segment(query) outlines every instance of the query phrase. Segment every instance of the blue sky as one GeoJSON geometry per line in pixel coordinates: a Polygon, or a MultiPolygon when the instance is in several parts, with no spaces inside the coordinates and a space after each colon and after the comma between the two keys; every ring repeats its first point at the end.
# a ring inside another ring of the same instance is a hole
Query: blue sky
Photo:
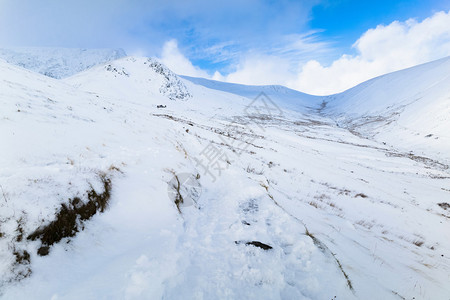
{"type": "MultiPolygon", "coordinates": [[[[213,29],[217,24],[218,35],[204,41],[200,37],[209,36],[194,28],[201,28],[201,23],[187,30],[187,34],[183,34],[183,30],[174,35],[180,46],[196,65],[208,70],[226,67],[228,63],[216,64],[214,58],[210,58],[202,51],[205,45],[219,43],[236,42],[224,48],[232,53],[257,49],[263,51],[287,35],[299,35],[310,34],[311,41],[324,43],[328,44],[327,51],[316,53],[315,58],[327,63],[345,53],[353,53],[352,44],[367,30],[381,24],[388,24],[397,20],[404,21],[410,18],[423,19],[438,11],[450,11],[450,0],[431,0],[427,1],[411,0],[330,0],[328,1],[265,1],[265,4],[254,11],[252,6],[247,7],[251,12],[249,17],[245,14],[234,16],[238,18],[236,25],[237,33],[232,30],[227,34],[222,34],[222,30],[228,31],[231,25],[227,20],[227,14],[224,15],[224,21],[214,22],[213,29]],[[201,47],[191,45],[199,38],[201,47]],[[248,32],[242,28],[248,28],[248,32]]],[[[229,59],[234,59],[231,54],[229,59]]]]}
{"type": "Polygon", "coordinates": [[[309,26],[318,29],[320,28],[325,30],[321,33],[321,38],[328,40],[332,40],[339,48],[344,50],[349,48],[359,37],[364,32],[369,29],[381,24],[388,24],[396,20],[403,21],[410,18],[423,19],[430,16],[437,11],[448,11],[450,8],[450,1],[446,0],[383,0],[371,1],[363,0],[359,1],[355,0],[340,0],[334,1],[332,0],[316,6],[312,9],[309,26]]]}
{"type": "MultiPolygon", "coordinates": [[[[213,78],[231,81],[231,75],[254,64],[259,64],[266,58],[273,64],[285,68],[283,75],[273,74],[274,82],[289,85],[287,71],[293,76],[310,61],[317,61],[324,67],[329,66],[343,55],[359,55],[360,49],[352,47],[367,31],[381,25],[387,26],[395,21],[404,22],[411,18],[421,21],[441,11],[446,12],[450,11],[450,1],[446,0],[396,0],[306,0],[302,1],[284,0],[240,0],[218,1],[196,0],[186,1],[168,0],[164,1],[146,0],[40,0],[0,0],[0,47],[23,46],[77,47],[86,48],[124,48],[128,53],[161,57],[168,42],[172,41],[172,53],[165,60],[169,65],[178,66],[169,59],[175,57],[178,62],[181,58],[206,77],[219,73],[213,78]],[[276,80],[287,77],[284,81],[276,80]]],[[[252,84],[251,75],[234,76],[234,81],[252,84]]],[[[193,75],[198,73],[182,70],[175,70],[193,75]]],[[[447,35],[445,31],[439,38],[440,42],[447,35]]],[[[272,80],[268,77],[260,83],[272,80]]],[[[428,59],[437,57],[428,55],[428,59]]]]}
{"type": "Polygon", "coordinates": [[[321,28],[326,29],[326,36],[340,35],[345,36],[354,41],[362,32],[379,24],[387,24],[397,20],[405,20],[409,18],[417,18],[422,19],[429,16],[434,12],[450,9],[450,2],[441,0],[431,0],[427,1],[419,0],[383,0],[371,1],[340,0],[336,1],[329,1],[313,8],[310,26],[317,28],[321,28]]]}

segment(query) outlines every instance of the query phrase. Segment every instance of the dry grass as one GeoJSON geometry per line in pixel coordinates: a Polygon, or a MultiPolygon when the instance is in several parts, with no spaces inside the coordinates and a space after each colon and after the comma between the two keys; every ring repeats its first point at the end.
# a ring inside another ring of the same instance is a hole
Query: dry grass
{"type": "Polygon", "coordinates": [[[259,171],[258,172],[255,168],[248,166],[247,165],[246,171],[247,173],[251,173],[257,175],[263,175],[264,173],[264,169],[262,169],[259,171]]]}
{"type": "Polygon", "coordinates": [[[93,189],[87,192],[88,201],[84,203],[80,198],[76,197],[69,200],[69,204],[61,204],[61,208],[57,211],[55,220],[46,225],[39,227],[32,233],[26,238],[33,241],[40,240],[41,246],[38,250],[38,254],[41,256],[46,256],[49,252],[50,246],[60,241],[64,238],[75,236],[77,232],[84,229],[83,222],[88,220],[98,212],[103,213],[107,207],[111,194],[111,180],[104,175],[100,175],[103,185],[103,193],[98,193],[93,189]]]}
{"type": "Polygon", "coordinates": [[[347,285],[352,292],[354,291],[352,283],[348,275],[343,268],[342,264],[341,263],[334,253],[331,252],[329,248],[316,237],[305,227],[305,234],[312,239],[313,243],[321,250],[324,252],[329,252],[332,256],[336,262],[341,272],[345,278],[347,283],[347,285]]]}
{"type": "Polygon", "coordinates": [[[414,243],[413,244],[417,246],[417,247],[421,247],[424,243],[424,241],[422,240],[416,240],[412,242],[414,243]]]}
{"type": "Polygon", "coordinates": [[[308,202],[308,204],[316,208],[317,209],[319,209],[320,208],[317,202],[313,201],[309,201],[311,202],[308,202]]]}
{"type": "Polygon", "coordinates": [[[448,203],[442,202],[444,203],[438,203],[437,205],[443,209],[445,210],[449,209],[450,211],[450,204],[448,203]]]}
{"type": "Polygon", "coordinates": [[[356,224],[366,228],[370,230],[374,225],[372,222],[364,220],[360,220],[355,223],[356,224]]]}
{"type": "Polygon", "coordinates": [[[174,178],[176,179],[176,183],[173,187],[176,192],[176,196],[174,201],[179,213],[181,214],[181,210],[180,206],[184,201],[183,197],[182,196],[180,191],[181,185],[178,177],[177,174],[174,173],[174,178]]]}
{"type": "Polygon", "coordinates": [[[359,193],[357,194],[353,197],[358,198],[359,197],[364,198],[368,198],[368,196],[363,193],[359,193]]]}
{"type": "Polygon", "coordinates": [[[17,235],[16,238],[16,242],[21,242],[23,240],[24,232],[23,226],[24,222],[24,217],[20,217],[17,221],[17,226],[16,231],[17,235]]]}
{"type": "Polygon", "coordinates": [[[0,187],[2,194],[2,195],[6,203],[8,202],[8,198],[4,190],[2,185],[0,183],[0,187]]]}
{"type": "Polygon", "coordinates": [[[31,258],[29,253],[25,250],[19,250],[13,249],[13,253],[15,260],[12,266],[12,271],[15,277],[13,280],[19,281],[30,276],[32,272],[30,267],[29,266],[31,262],[31,258]]]}

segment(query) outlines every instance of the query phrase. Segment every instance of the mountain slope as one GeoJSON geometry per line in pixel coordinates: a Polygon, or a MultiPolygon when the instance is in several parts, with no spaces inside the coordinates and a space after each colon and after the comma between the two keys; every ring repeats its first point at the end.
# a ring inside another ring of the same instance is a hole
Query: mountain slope
{"type": "Polygon", "coordinates": [[[431,155],[450,164],[450,133],[448,129],[450,125],[450,56],[443,59],[408,69],[388,74],[368,81],[340,94],[325,97],[324,102],[326,106],[322,109],[322,113],[335,119],[339,125],[347,128],[360,135],[374,138],[379,141],[400,147],[406,151],[414,150],[423,155],[431,155]]]}
{"type": "Polygon", "coordinates": [[[58,48],[41,48],[32,47],[28,48],[0,48],[0,58],[10,63],[42,74],[54,78],[65,78],[80,72],[96,65],[100,64],[126,56],[124,50],[120,49],[92,49],[58,48]]]}
{"type": "Polygon", "coordinates": [[[100,65],[92,69],[78,74],[65,80],[67,82],[71,84],[93,92],[101,93],[112,97],[123,98],[127,97],[132,90],[133,92],[133,97],[139,97],[145,99],[149,99],[156,94],[165,96],[171,100],[186,100],[192,97],[187,88],[174,73],[155,59],[145,58],[126,57],[109,63],[105,65],[100,65]]]}
{"type": "Polygon", "coordinates": [[[153,59],[125,58],[91,69],[61,82],[0,62],[0,137],[3,142],[0,148],[0,272],[7,275],[0,283],[1,299],[52,298],[83,299],[190,299],[194,298],[241,299],[375,299],[446,299],[450,294],[448,283],[450,271],[449,213],[450,171],[441,160],[419,159],[401,148],[358,135],[335,123],[336,112],[320,111],[322,101],[314,97],[310,105],[290,110],[283,103],[291,104],[295,96],[282,98],[283,88],[273,99],[260,96],[256,87],[254,97],[239,94],[245,87],[212,89],[178,77],[163,66],[149,67],[153,59]],[[76,231],[49,246],[43,234],[66,211],[78,212],[76,231]],[[108,196],[107,209],[95,208],[93,214],[85,218],[84,209],[99,196],[108,196]],[[169,77],[169,91],[182,91],[188,98],[170,97],[165,75],[169,77]]]}
{"type": "Polygon", "coordinates": [[[282,106],[290,110],[297,110],[304,111],[305,108],[316,107],[320,105],[323,97],[310,95],[303,93],[278,85],[254,86],[230,83],[186,76],[180,76],[183,78],[197,85],[200,85],[215,90],[222,91],[253,99],[259,93],[263,92],[271,99],[277,103],[277,105],[282,106]]]}

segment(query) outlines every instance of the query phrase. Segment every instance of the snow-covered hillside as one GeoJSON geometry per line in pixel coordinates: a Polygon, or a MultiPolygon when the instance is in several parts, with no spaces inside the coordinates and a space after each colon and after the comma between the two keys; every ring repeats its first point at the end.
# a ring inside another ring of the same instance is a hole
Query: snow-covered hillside
{"type": "MultiPolygon", "coordinates": [[[[327,97],[314,97],[280,87],[246,87],[179,77],[155,60],[129,57],[98,66],[64,80],[55,80],[0,61],[0,275],[0,298],[5,299],[350,299],[448,299],[450,295],[450,171],[448,167],[448,133],[439,130],[438,139],[422,138],[426,145],[404,134],[403,126],[419,130],[420,126],[405,121],[447,106],[450,95],[445,88],[448,77],[448,59],[385,76],[338,95],[327,97]],[[396,107],[401,100],[395,121],[378,124],[389,129],[393,141],[383,141],[377,127],[351,125],[370,116],[385,116],[385,106],[396,107]],[[375,101],[386,91],[389,99],[382,103],[375,101]],[[409,101],[419,93],[424,101],[409,101]],[[188,174],[190,183],[185,185],[184,174],[188,174]],[[410,145],[399,141],[411,140],[410,145]]],[[[448,114],[425,126],[450,127],[448,114]]]]}
{"type": "Polygon", "coordinates": [[[374,138],[379,141],[401,148],[406,151],[412,150],[419,155],[432,155],[450,165],[450,56],[443,59],[386,75],[370,80],[340,94],[325,97],[322,112],[336,120],[339,125],[347,128],[356,134],[374,138]]]}
{"type": "Polygon", "coordinates": [[[58,79],[68,77],[92,67],[98,64],[101,64],[127,56],[123,49],[86,49],[64,48],[41,48],[31,47],[29,48],[0,48],[0,58],[10,63],[42,74],[51,77],[58,79]]]}
{"type": "Polygon", "coordinates": [[[183,82],[175,74],[162,64],[155,59],[145,58],[126,57],[104,65],[100,65],[89,70],[76,75],[65,81],[77,87],[81,87],[85,90],[98,93],[119,99],[127,98],[131,96],[140,100],[145,101],[157,94],[158,95],[162,94],[171,100],[187,100],[192,96],[183,82]]]}
{"type": "Polygon", "coordinates": [[[186,76],[182,76],[182,78],[186,79],[195,84],[203,86],[208,88],[238,95],[248,98],[253,98],[257,95],[262,92],[268,96],[271,100],[276,102],[278,106],[295,111],[305,111],[305,108],[315,108],[322,99],[324,97],[310,95],[278,85],[258,86],[253,86],[230,83],[186,76]]]}

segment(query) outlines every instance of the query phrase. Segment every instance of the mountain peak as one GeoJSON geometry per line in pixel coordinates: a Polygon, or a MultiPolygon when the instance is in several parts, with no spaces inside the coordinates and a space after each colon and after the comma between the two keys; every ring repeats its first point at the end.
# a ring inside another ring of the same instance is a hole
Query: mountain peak
{"type": "Polygon", "coordinates": [[[21,48],[0,48],[0,58],[10,63],[53,78],[59,79],[68,77],[92,67],[98,64],[100,64],[126,56],[125,50],[119,49],[93,49],[71,48],[19,47],[21,48]]]}
{"type": "Polygon", "coordinates": [[[146,99],[150,96],[156,96],[161,95],[171,100],[187,100],[193,96],[181,79],[173,72],[155,58],[135,57],[129,56],[95,67],[65,80],[74,85],[93,92],[104,93],[115,96],[127,93],[131,90],[136,91],[136,94],[146,99]],[[102,84],[97,83],[102,80],[102,84]]]}

